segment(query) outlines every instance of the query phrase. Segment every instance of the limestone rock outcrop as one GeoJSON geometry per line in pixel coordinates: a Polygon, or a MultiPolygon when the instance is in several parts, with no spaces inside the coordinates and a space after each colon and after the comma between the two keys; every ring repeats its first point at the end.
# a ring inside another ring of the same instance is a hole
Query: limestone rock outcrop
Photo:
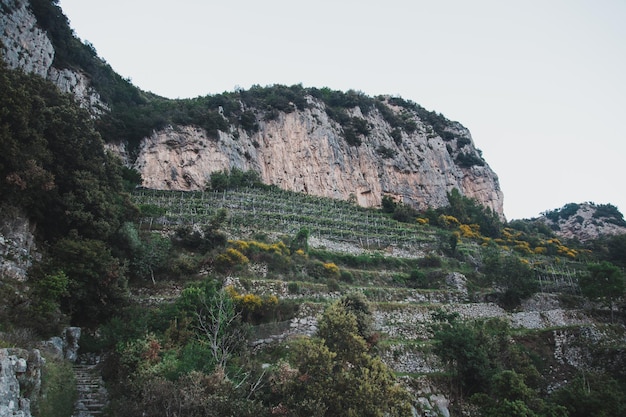
{"type": "Polygon", "coordinates": [[[569,239],[576,239],[582,242],[596,239],[603,237],[626,234],[626,222],[621,214],[616,207],[609,205],[598,205],[588,202],[579,204],[575,203],[569,203],[560,209],[547,212],[538,220],[547,224],[560,238],[569,239]]]}
{"type": "Polygon", "coordinates": [[[362,206],[379,206],[383,195],[390,195],[396,200],[418,208],[439,207],[447,204],[447,193],[456,187],[463,195],[473,198],[503,217],[503,195],[496,175],[483,160],[474,145],[469,131],[457,123],[451,122],[448,128],[455,133],[456,140],[446,140],[432,132],[429,125],[416,114],[411,115],[418,128],[412,133],[402,132],[401,141],[391,137],[393,129],[376,109],[363,115],[358,106],[350,110],[352,116],[364,120],[371,130],[358,147],[348,144],[343,136],[343,128],[328,116],[324,103],[308,96],[309,108],[288,113],[281,112],[274,120],[258,120],[259,130],[253,133],[233,127],[227,132],[219,132],[217,139],[209,137],[203,129],[193,126],[170,126],[153,134],[141,142],[136,160],[133,165],[142,175],[144,187],[154,189],[185,190],[200,190],[206,188],[211,172],[235,169],[258,171],[264,183],[275,185],[283,189],[344,200],[353,199],[362,206]],[[483,163],[464,166],[458,163],[459,153],[472,155],[483,163]]]}
{"type": "Polygon", "coordinates": [[[31,398],[35,398],[39,393],[41,386],[41,372],[43,367],[44,361],[38,350],[35,349],[31,351],[23,349],[12,348],[8,349],[0,349],[0,417],[31,417],[31,412],[30,408],[31,398]],[[25,392],[24,387],[28,387],[28,393],[25,392]]]}
{"type": "Polygon", "coordinates": [[[27,272],[35,260],[39,259],[40,255],[37,249],[35,241],[35,227],[22,212],[16,209],[5,206],[0,206],[0,212],[3,214],[0,217],[0,276],[13,280],[22,282],[26,280],[27,272]]]}
{"type": "Polygon", "coordinates": [[[68,68],[58,68],[54,67],[55,48],[47,32],[38,25],[37,19],[31,10],[28,0],[0,0],[0,49],[4,62],[12,69],[20,69],[25,72],[38,75],[51,81],[63,92],[72,94],[80,105],[95,114],[100,114],[110,109],[100,98],[99,94],[91,85],[89,77],[84,73],[68,68]]]}
{"type": "MultiPolygon", "coordinates": [[[[446,193],[455,188],[496,212],[503,218],[503,195],[496,175],[488,166],[475,146],[468,130],[458,123],[439,118],[434,122],[420,112],[403,107],[389,98],[385,98],[385,115],[394,114],[397,119],[410,122],[414,128],[399,129],[391,125],[379,106],[364,109],[356,105],[342,109],[350,120],[359,122],[361,144],[349,143],[346,133],[348,128],[332,118],[324,101],[309,95],[304,98],[306,105],[293,105],[294,112],[283,106],[270,117],[265,114],[266,108],[256,108],[240,102],[242,110],[254,115],[257,129],[247,130],[232,124],[220,113],[228,126],[215,134],[193,125],[170,125],[139,140],[139,148],[127,153],[123,146],[110,145],[143,175],[143,186],[156,189],[185,190],[199,190],[205,188],[211,172],[236,168],[257,171],[264,182],[288,190],[345,200],[352,199],[362,206],[380,206],[383,194],[416,208],[439,207],[448,203],[446,193]]],[[[9,67],[40,75],[54,83],[64,92],[73,94],[78,102],[96,118],[109,111],[115,103],[104,103],[85,72],[76,65],[67,68],[56,60],[55,42],[61,42],[41,27],[28,0],[0,0],[0,47],[3,59],[9,67]]],[[[94,65],[105,65],[94,54],[94,65]]],[[[219,109],[207,108],[205,112],[214,112],[219,109]]]]}

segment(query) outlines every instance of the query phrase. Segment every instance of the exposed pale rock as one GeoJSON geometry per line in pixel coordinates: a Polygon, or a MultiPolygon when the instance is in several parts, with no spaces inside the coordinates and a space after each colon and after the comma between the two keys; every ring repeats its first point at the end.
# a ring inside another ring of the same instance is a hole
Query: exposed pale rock
{"type": "MultiPolygon", "coordinates": [[[[359,107],[347,110],[350,116],[366,120],[370,131],[360,147],[349,146],[343,137],[343,128],[329,118],[321,101],[308,97],[309,108],[280,114],[273,120],[258,119],[259,131],[253,134],[231,127],[228,132],[218,132],[218,138],[209,138],[204,130],[190,126],[171,126],[142,140],[134,165],[142,174],[145,187],[157,189],[194,190],[204,189],[211,172],[235,168],[258,171],[264,182],[288,190],[345,200],[353,198],[362,206],[379,206],[384,194],[418,208],[439,207],[447,204],[446,193],[456,187],[464,195],[476,199],[503,217],[503,198],[496,175],[487,165],[466,167],[459,166],[454,160],[461,152],[479,157],[468,130],[456,122],[451,122],[445,129],[463,140],[460,145],[457,140],[445,141],[414,113],[417,130],[410,134],[403,133],[401,142],[396,143],[391,135],[393,129],[376,108],[363,116],[359,107]],[[381,155],[380,149],[390,150],[389,154],[381,155]]],[[[78,102],[95,116],[110,110],[91,86],[88,76],[72,69],[54,67],[54,47],[27,6],[27,0],[1,0],[3,13],[0,17],[0,39],[3,45],[2,55],[10,67],[37,74],[54,82],[61,91],[73,94],[78,102]]],[[[393,111],[400,112],[398,107],[389,105],[393,111]]]]}
{"type": "Polygon", "coordinates": [[[554,310],[560,308],[560,304],[559,299],[557,294],[551,293],[536,293],[529,298],[521,302],[522,310],[526,312],[535,311],[541,311],[554,310]]]}
{"type": "Polygon", "coordinates": [[[448,408],[450,404],[450,401],[444,396],[440,394],[430,396],[430,400],[433,404],[434,403],[441,416],[446,417],[450,417],[450,413],[448,408]]]}
{"type": "Polygon", "coordinates": [[[29,9],[27,0],[0,0],[3,13],[0,16],[0,39],[2,43],[2,53],[4,61],[13,69],[20,69],[28,73],[33,73],[46,78],[53,61],[55,52],[52,44],[44,31],[37,26],[37,20],[29,9]]]}
{"type": "Polygon", "coordinates": [[[425,351],[423,347],[400,344],[387,346],[380,351],[381,360],[396,372],[417,374],[416,373],[428,374],[429,373],[442,372],[444,369],[440,359],[434,353],[425,351]]]}
{"type": "MultiPolygon", "coordinates": [[[[366,118],[371,129],[369,134],[358,147],[348,145],[342,135],[341,127],[329,118],[322,104],[309,96],[309,108],[279,115],[274,121],[259,120],[259,131],[251,135],[241,130],[220,132],[217,139],[210,139],[203,129],[190,126],[170,126],[153,134],[142,141],[134,167],[143,175],[143,186],[154,189],[197,190],[206,188],[211,172],[234,169],[258,171],[264,183],[276,185],[283,189],[344,200],[355,199],[362,206],[380,206],[382,195],[390,195],[398,200],[419,208],[439,207],[447,204],[447,193],[456,187],[463,195],[474,198],[503,217],[503,198],[496,175],[486,164],[482,166],[462,167],[456,164],[454,157],[459,152],[455,141],[446,142],[440,137],[427,132],[427,126],[415,115],[415,120],[419,127],[413,134],[403,133],[402,144],[396,144],[391,136],[392,129],[377,110],[370,111],[366,118]],[[378,154],[381,148],[391,149],[394,156],[386,158],[378,154]]],[[[470,142],[463,147],[463,152],[478,154],[466,129],[453,124],[458,133],[470,142]]]]}
{"type": "Polygon", "coordinates": [[[34,227],[24,214],[15,209],[4,206],[0,207],[3,216],[0,219],[0,274],[4,277],[14,279],[18,281],[25,281],[28,270],[32,264],[32,262],[40,257],[35,242],[34,227]]]}
{"type": "Polygon", "coordinates": [[[542,329],[553,327],[568,326],[584,324],[589,322],[589,318],[579,311],[571,310],[556,309],[552,310],[523,312],[514,313],[510,315],[511,326],[515,328],[542,329]]]}
{"type": "Polygon", "coordinates": [[[546,216],[541,217],[539,221],[542,221],[555,230],[555,234],[561,238],[570,239],[577,239],[582,242],[597,239],[603,236],[609,236],[626,234],[626,228],[623,224],[623,217],[621,223],[618,219],[612,218],[608,218],[597,214],[597,206],[592,203],[577,204],[577,209],[575,213],[571,213],[567,218],[558,217],[557,221],[552,220],[546,216]]]}
{"type": "Polygon", "coordinates": [[[20,69],[25,72],[35,74],[52,82],[64,93],[71,93],[82,107],[88,109],[95,115],[101,114],[110,109],[101,99],[99,94],[91,87],[89,79],[83,74],[67,68],[59,69],[53,66],[55,54],[54,47],[46,32],[39,27],[36,18],[29,8],[29,0],[0,0],[0,6],[2,10],[0,17],[0,36],[2,57],[10,69],[20,69]]]}
{"type": "Polygon", "coordinates": [[[40,348],[49,355],[50,355],[59,359],[65,359],[71,362],[76,362],[78,357],[79,343],[81,332],[81,327],[66,327],[62,333],[62,337],[58,337],[56,336],[40,343],[40,348]]]}
{"type": "Polygon", "coordinates": [[[89,79],[85,74],[68,69],[58,69],[52,66],[48,73],[47,78],[55,84],[62,92],[72,94],[81,107],[91,110],[92,114],[97,115],[102,114],[110,110],[109,106],[102,101],[100,96],[92,86],[89,79]]]}
{"type": "Polygon", "coordinates": [[[468,295],[467,284],[467,278],[462,274],[458,272],[452,272],[447,275],[445,279],[446,285],[458,291],[466,296],[468,295]]]}
{"type": "Polygon", "coordinates": [[[41,385],[41,371],[44,361],[37,349],[31,351],[20,349],[10,348],[12,349],[0,349],[0,417],[31,417],[30,404],[30,399],[36,397],[39,393],[41,385]],[[30,398],[24,396],[24,391],[23,387],[28,387],[30,398]]]}
{"type": "Polygon", "coordinates": [[[81,334],[81,327],[69,327],[64,330],[63,334],[64,336],[64,358],[71,362],[76,362],[77,358],[78,358],[79,342],[81,334]]]}

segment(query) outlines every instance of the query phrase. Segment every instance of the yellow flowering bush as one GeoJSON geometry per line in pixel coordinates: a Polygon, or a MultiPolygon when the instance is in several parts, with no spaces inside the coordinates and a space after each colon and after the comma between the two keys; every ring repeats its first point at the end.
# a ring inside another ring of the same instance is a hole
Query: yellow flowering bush
{"type": "Polygon", "coordinates": [[[441,214],[438,219],[439,223],[440,224],[444,227],[449,228],[458,226],[460,224],[459,220],[455,217],[450,215],[447,215],[441,214]]]}
{"type": "Polygon", "coordinates": [[[264,317],[270,317],[276,314],[276,311],[279,305],[279,298],[275,295],[270,295],[260,296],[252,293],[240,294],[238,292],[233,286],[229,286],[225,289],[246,321],[251,322],[257,322],[262,321],[264,317]]]}
{"type": "Polygon", "coordinates": [[[481,236],[479,229],[480,231],[480,226],[477,224],[472,224],[468,225],[467,224],[463,224],[459,225],[459,227],[460,235],[466,238],[480,238],[481,236]]]}
{"type": "Polygon", "coordinates": [[[334,263],[330,262],[322,264],[326,275],[330,277],[337,276],[339,276],[340,272],[339,267],[334,263]]]}
{"type": "Polygon", "coordinates": [[[218,269],[222,269],[222,270],[234,267],[239,265],[243,265],[248,264],[249,260],[246,256],[236,249],[232,248],[228,248],[224,253],[218,255],[215,259],[215,265],[218,269]]]}

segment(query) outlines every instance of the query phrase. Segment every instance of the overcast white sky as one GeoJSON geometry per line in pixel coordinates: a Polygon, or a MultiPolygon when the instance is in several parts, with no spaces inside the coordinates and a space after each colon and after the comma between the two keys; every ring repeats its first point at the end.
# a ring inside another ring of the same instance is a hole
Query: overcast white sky
{"type": "Polygon", "coordinates": [[[626,152],[626,0],[430,0],[316,0],[222,0],[60,0],[60,4],[79,37],[92,43],[98,52],[120,75],[130,78],[140,88],[174,99],[231,91],[238,86],[302,83],[306,87],[327,87],[340,90],[356,89],[369,95],[390,94],[401,96],[467,126],[489,165],[498,174],[505,199],[505,213],[508,219],[529,218],[571,202],[611,203],[626,213],[625,171],[626,152]]]}

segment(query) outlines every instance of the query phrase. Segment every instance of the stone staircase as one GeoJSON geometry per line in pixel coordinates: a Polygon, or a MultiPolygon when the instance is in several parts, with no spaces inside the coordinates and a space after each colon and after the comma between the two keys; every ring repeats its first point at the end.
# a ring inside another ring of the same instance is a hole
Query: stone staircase
{"type": "Polygon", "coordinates": [[[108,395],[106,390],[100,373],[100,369],[97,364],[89,363],[78,363],[74,366],[74,370],[77,382],[78,397],[72,417],[94,417],[103,416],[105,408],[108,403],[108,395]]]}

